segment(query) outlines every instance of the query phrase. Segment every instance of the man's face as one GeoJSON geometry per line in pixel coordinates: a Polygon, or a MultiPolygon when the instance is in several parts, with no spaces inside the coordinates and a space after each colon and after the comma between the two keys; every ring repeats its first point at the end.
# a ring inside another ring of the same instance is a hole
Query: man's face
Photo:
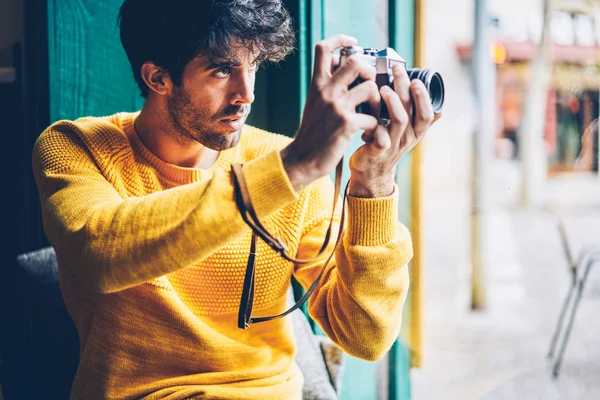
{"type": "Polygon", "coordinates": [[[256,56],[245,49],[240,48],[234,51],[235,61],[211,60],[206,56],[199,56],[190,61],[183,73],[181,86],[173,86],[173,90],[167,101],[167,116],[170,120],[180,139],[194,140],[209,148],[219,151],[233,147],[238,143],[241,131],[254,99],[254,88],[256,68],[256,56]]]}

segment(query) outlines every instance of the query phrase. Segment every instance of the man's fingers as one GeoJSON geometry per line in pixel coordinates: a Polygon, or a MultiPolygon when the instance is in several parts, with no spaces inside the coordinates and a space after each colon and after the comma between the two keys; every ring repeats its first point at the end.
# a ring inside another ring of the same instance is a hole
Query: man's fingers
{"type": "Polygon", "coordinates": [[[332,54],[331,57],[332,57],[331,62],[331,74],[332,76],[339,65],[340,61],[340,55],[338,54],[332,54]]]}
{"type": "Polygon", "coordinates": [[[413,106],[411,98],[411,89],[410,91],[411,84],[405,65],[401,65],[395,62],[392,67],[392,71],[394,78],[394,90],[398,95],[408,115],[412,115],[412,110],[413,106]]]}
{"type": "Polygon", "coordinates": [[[411,90],[415,105],[415,113],[413,123],[413,129],[416,135],[419,136],[428,130],[428,129],[434,121],[435,115],[433,111],[433,108],[429,94],[424,84],[418,80],[413,80],[411,83],[411,90]]]}
{"type": "MultiPolygon", "coordinates": [[[[363,130],[367,132],[374,130],[378,126],[378,122],[376,118],[370,115],[366,114],[359,113],[355,113],[352,117],[352,123],[354,128],[355,126],[354,132],[359,132],[357,131],[363,130]]],[[[364,133],[363,136],[364,138],[364,133]]]]}
{"type": "Polygon", "coordinates": [[[371,65],[366,62],[361,60],[360,56],[354,55],[345,60],[343,64],[337,70],[333,75],[332,82],[335,85],[339,85],[342,87],[347,88],[359,77],[366,81],[367,80],[375,80],[376,76],[376,69],[371,65]]]}
{"type": "Polygon", "coordinates": [[[366,143],[372,142],[374,133],[373,129],[368,131],[364,131],[362,135],[361,136],[361,140],[362,140],[366,143]]]}
{"type": "Polygon", "coordinates": [[[336,35],[323,40],[316,44],[315,49],[314,78],[319,79],[330,76],[332,67],[332,52],[340,47],[353,46],[357,44],[357,39],[346,35],[336,35]]]}
{"type": "Polygon", "coordinates": [[[353,46],[357,44],[358,40],[354,37],[342,34],[338,34],[327,38],[320,41],[317,45],[317,47],[321,47],[325,49],[329,53],[330,53],[339,48],[349,46],[353,46]]]}
{"type": "Polygon", "coordinates": [[[374,130],[373,134],[371,143],[372,143],[374,147],[380,150],[384,150],[389,149],[392,145],[390,134],[389,134],[387,128],[386,130],[383,126],[379,126],[374,130]]]}
{"type": "Polygon", "coordinates": [[[387,129],[383,125],[378,125],[374,130],[366,131],[362,134],[361,138],[365,143],[372,144],[376,150],[385,150],[389,149],[392,145],[391,139],[387,129]]]}
{"type": "Polygon", "coordinates": [[[400,99],[396,92],[388,86],[383,86],[380,91],[382,100],[384,101],[387,107],[391,123],[389,130],[391,141],[393,146],[399,146],[400,140],[410,122],[409,116],[400,99]]]}
{"type": "MultiPolygon", "coordinates": [[[[372,80],[368,80],[361,83],[349,91],[346,96],[351,106],[355,107],[364,102],[368,102],[371,108],[376,107],[380,102],[380,96],[378,87],[376,83],[372,80]]],[[[374,111],[373,115],[378,115],[374,111]]]]}

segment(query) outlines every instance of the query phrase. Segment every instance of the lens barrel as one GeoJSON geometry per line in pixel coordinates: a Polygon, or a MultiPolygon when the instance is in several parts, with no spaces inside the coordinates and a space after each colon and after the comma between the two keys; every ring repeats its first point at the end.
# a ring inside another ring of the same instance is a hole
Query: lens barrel
{"type": "Polygon", "coordinates": [[[407,69],[408,74],[411,81],[417,79],[423,82],[430,95],[433,107],[433,111],[437,114],[442,110],[445,98],[445,89],[443,80],[441,75],[431,69],[424,69],[414,68],[412,69],[407,69]]]}

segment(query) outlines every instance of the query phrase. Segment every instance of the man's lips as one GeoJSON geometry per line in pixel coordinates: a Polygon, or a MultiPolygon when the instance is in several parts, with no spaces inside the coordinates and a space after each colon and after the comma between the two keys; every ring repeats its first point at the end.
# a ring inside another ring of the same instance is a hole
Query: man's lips
{"type": "Polygon", "coordinates": [[[241,129],[244,123],[245,118],[247,114],[246,115],[238,116],[232,116],[221,119],[219,121],[221,124],[226,126],[230,129],[233,130],[237,130],[241,129]]]}
{"type": "Polygon", "coordinates": [[[246,118],[247,114],[241,114],[243,115],[238,115],[228,116],[224,118],[220,119],[220,121],[225,121],[225,122],[241,120],[245,118],[246,118]]]}

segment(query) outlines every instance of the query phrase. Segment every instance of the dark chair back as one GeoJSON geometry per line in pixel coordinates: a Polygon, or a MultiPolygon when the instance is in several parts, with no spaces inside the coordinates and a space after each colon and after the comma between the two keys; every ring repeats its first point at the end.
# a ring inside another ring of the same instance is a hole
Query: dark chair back
{"type": "Polygon", "coordinates": [[[79,358],[79,342],[75,326],[66,310],[59,284],[55,253],[51,247],[18,256],[13,279],[14,299],[4,304],[5,326],[7,330],[2,347],[2,389],[5,400],[44,398],[59,399],[68,399],[79,358]]]}

